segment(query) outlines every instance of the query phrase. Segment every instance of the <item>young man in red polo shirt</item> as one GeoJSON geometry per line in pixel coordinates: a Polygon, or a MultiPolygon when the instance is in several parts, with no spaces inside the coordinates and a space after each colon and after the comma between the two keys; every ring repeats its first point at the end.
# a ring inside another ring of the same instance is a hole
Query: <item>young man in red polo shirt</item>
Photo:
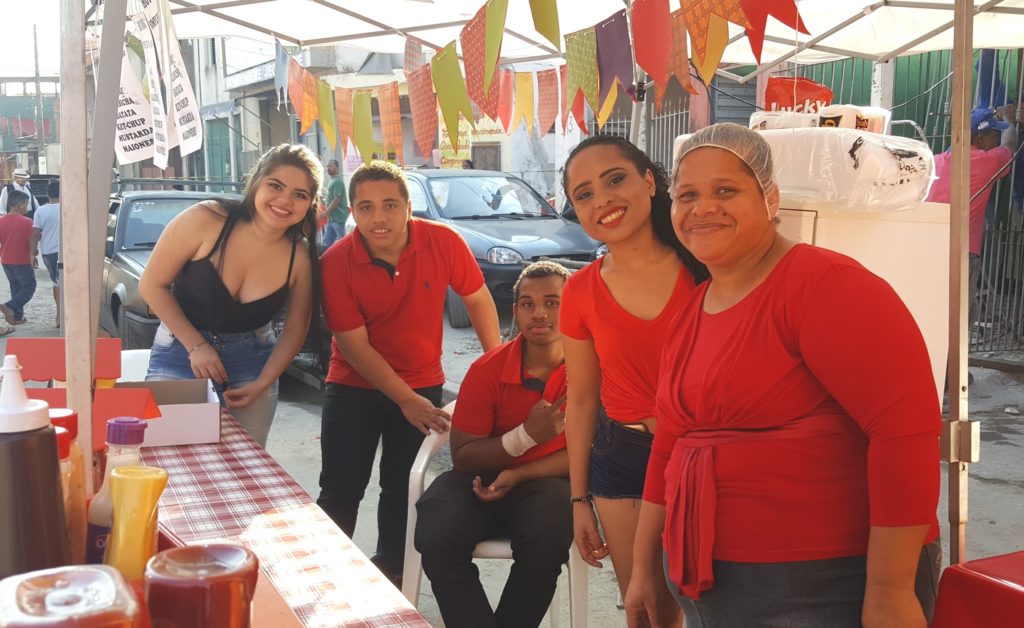
{"type": "Polygon", "coordinates": [[[317,502],[349,537],[354,532],[359,504],[370,478],[378,444],[383,439],[380,467],[381,492],[378,510],[378,543],[373,562],[394,582],[400,585],[404,556],[409,471],[424,437],[431,430],[448,430],[448,415],[439,409],[445,377],[441,365],[444,300],[449,285],[462,299],[485,352],[501,344],[496,309],[475,258],[462,237],[447,225],[413,218],[406,179],[401,169],[389,163],[376,161],[358,168],[350,180],[349,193],[356,230],[329,249],[321,258],[324,316],[334,338],[322,415],[320,495],[317,502]]]}
{"type": "Polygon", "coordinates": [[[551,601],[562,566],[567,560],[573,537],[567,455],[564,438],[566,379],[558,317],[562,290],[569,272],[552,262],[537,262],[524,269],[515,287],[514,314],[521,331],[519,337],[482,356],[470,368],[462,384],[452,422],[451,447],[454,469],[438,477],[419,500],[415,542],[446,625],[450,628],[527,627],[539,625],[551,601]],[[492,611],[471,558],[476,543],[493,537],[510,538],[515,559],[497,609],[492,611]]]}
{"type": "Polygon", "coordinates": [[[8,213],[0,217],[0,261],[9,282],[11,298],[6,303],[0,304],[0,310],[7,322],[13,325],[25,323],[24,308],[34,295],[37,285],[34,269],[37,252],[32,236],[32,220],[25,215],[29,207],[29,195],[15,189],[8,196],[8,213]]]}

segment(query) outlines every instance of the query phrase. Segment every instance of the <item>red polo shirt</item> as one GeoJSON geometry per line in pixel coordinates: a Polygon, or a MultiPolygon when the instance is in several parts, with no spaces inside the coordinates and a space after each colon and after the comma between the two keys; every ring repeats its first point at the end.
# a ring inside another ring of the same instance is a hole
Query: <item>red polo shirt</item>
{"type": "Polygon", "coordinates": [[[9,213],[0,217],[0,263],[11,265],[28,265],[32,264],[30,245],[30,240],[32,233],[32,220],[21,214],[9,213]]]}
{"type": "MultiPolygon", "coordinates": [[[[372,259],[358,231],[354,231],[329,249],[321,258],[322,274],[323,310],[327,326],[333,332],[347,332],[365,325],[371,345],[411,388],[420,388],[444,384],[445,378],[441,365],[444,301],[449,284],[461,297],[477,292],[484,283],[483,275],[468,245],[454,229],[442,224],[412,218],[409,224],[409,240],[392,274],[385,263],[372,259]]],[[[345,385],[373,388],[347,361],[332,340],[332,357],[326,381],[345,385]]]]}
{"type": "MultiPolygon", "coordinates": [[[[566,394],[566,380],[564,364],[555,369],[547,379],[543,392],[523,386],[523,336],[517,338],[496,348],[477,359],[468,370],[460,389],[452,420],[452,428],[471,435],[490,438],[500,436],[526,421],[532,406],[542,398],[552,403],[566,394]]],[[[566,447],[564,433],[530,449],[508,466],[512,467],[542,458],[566,447]]]]}

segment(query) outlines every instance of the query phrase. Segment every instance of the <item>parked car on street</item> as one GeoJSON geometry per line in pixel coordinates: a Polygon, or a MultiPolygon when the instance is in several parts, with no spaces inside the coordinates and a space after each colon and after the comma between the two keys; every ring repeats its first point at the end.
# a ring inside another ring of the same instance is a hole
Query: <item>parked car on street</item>
{"type": "Polygon", "coordinates": [[[121,337],[123,349],[147,349],[151,347],[159,322],[138,293],[139,279],[160,236],[170,220],[189,207],[201,201],[213,198],[241,198],[235,194],[171,191],[127,192],[111,197],[108,223],[102,286],[100,321],[101,328],[112,335],[121,337]]]}
{"type": "MultiPolygon", "coordinates": [[[[528,184],[513,175],[494,171],[451,169],[429,169],[406,172],[414,216],[444,223],[454,227],[467,241],[484,275],[486,284],[498,305],[511,304],[513,286],[525,263],[545,258],[556,258],[578,262],[589,262],[604,254],[608,248],[589,237],[577,223],[564,218],[528,184]]],[[[469,327],[470,321],[462,301],[449,289],[446,307],[449,323],[453,327],[469,327]]],[[[350,215],[346,229],[349,233],[355,226],[350,215]]]]}

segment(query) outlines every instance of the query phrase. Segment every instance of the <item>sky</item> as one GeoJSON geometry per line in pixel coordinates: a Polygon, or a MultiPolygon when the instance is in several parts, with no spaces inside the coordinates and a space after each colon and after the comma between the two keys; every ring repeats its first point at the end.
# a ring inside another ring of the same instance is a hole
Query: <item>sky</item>
{"type": "MultiPolygon", "coordinates": [[[[60,71],[60,0],[31,0],[27,2],[17,2],[19,9],[15,12],[9,11],[9,7],[4,7],[5,18],[4,23],[3,34],[0,38],[0,77],[13,76],[34,76],[33,35],[33,24],[37,25],[39,49],[40,75],[45,76],[58,76],[60,71]]],[[[14,0],[0,0],[0,4],[15,4],[14,0]]]]}

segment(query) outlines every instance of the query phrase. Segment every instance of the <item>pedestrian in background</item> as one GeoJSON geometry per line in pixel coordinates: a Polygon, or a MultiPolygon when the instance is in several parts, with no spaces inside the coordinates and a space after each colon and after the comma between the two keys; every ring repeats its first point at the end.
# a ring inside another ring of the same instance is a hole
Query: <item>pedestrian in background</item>
{"type": "Polygon", "coordinates": [[[61,241],[60,194],[60,181],[54,180],[49,183],[48,190],[49,202],[38,209],[33,219],[32,246],[38,248],[53,285],[52,289],[56,307],[55,326],[61,327],[60,285],[59,280],[58,260],[61,241]]]}
{"type": "Polygon", "coordinates": [[[24,316],[24,307],[30,301],[36,290],[36,282],[34,270],[37,252],[32,234],[32,220],[26,217],[29,205],[29,195],[17,190],[10,193],[7,198],[9,212],[0,218],[0,260],[10,285],[11,299],[0,306],[0,310],[9,324],[15,325],[27,322],[24,316]]]}
{"type": "Polygon", "coordinates": [[[39,207],[38,202],[31,190],[30,184],[28,180],[29,174],[27,170],[22,168],[17,168],[12,175],[13,179],[11,183],[6,184],[0,191],[0,214],[5,214],[9,212],[10,194],[15,191],[22,192],[28,196],[29,209],[25,213],[31,212],[39,207]]]}
{"type": "Polygon", "coordinates": [[[326,199],[327,222],[324,229],[323,246],[324,250],[345,236],[345,223],[349,214],[349,207],[344,180],[339,167],[339,161],[332,159],[328,162],[327,169],[328,177],[326,199]]]}

